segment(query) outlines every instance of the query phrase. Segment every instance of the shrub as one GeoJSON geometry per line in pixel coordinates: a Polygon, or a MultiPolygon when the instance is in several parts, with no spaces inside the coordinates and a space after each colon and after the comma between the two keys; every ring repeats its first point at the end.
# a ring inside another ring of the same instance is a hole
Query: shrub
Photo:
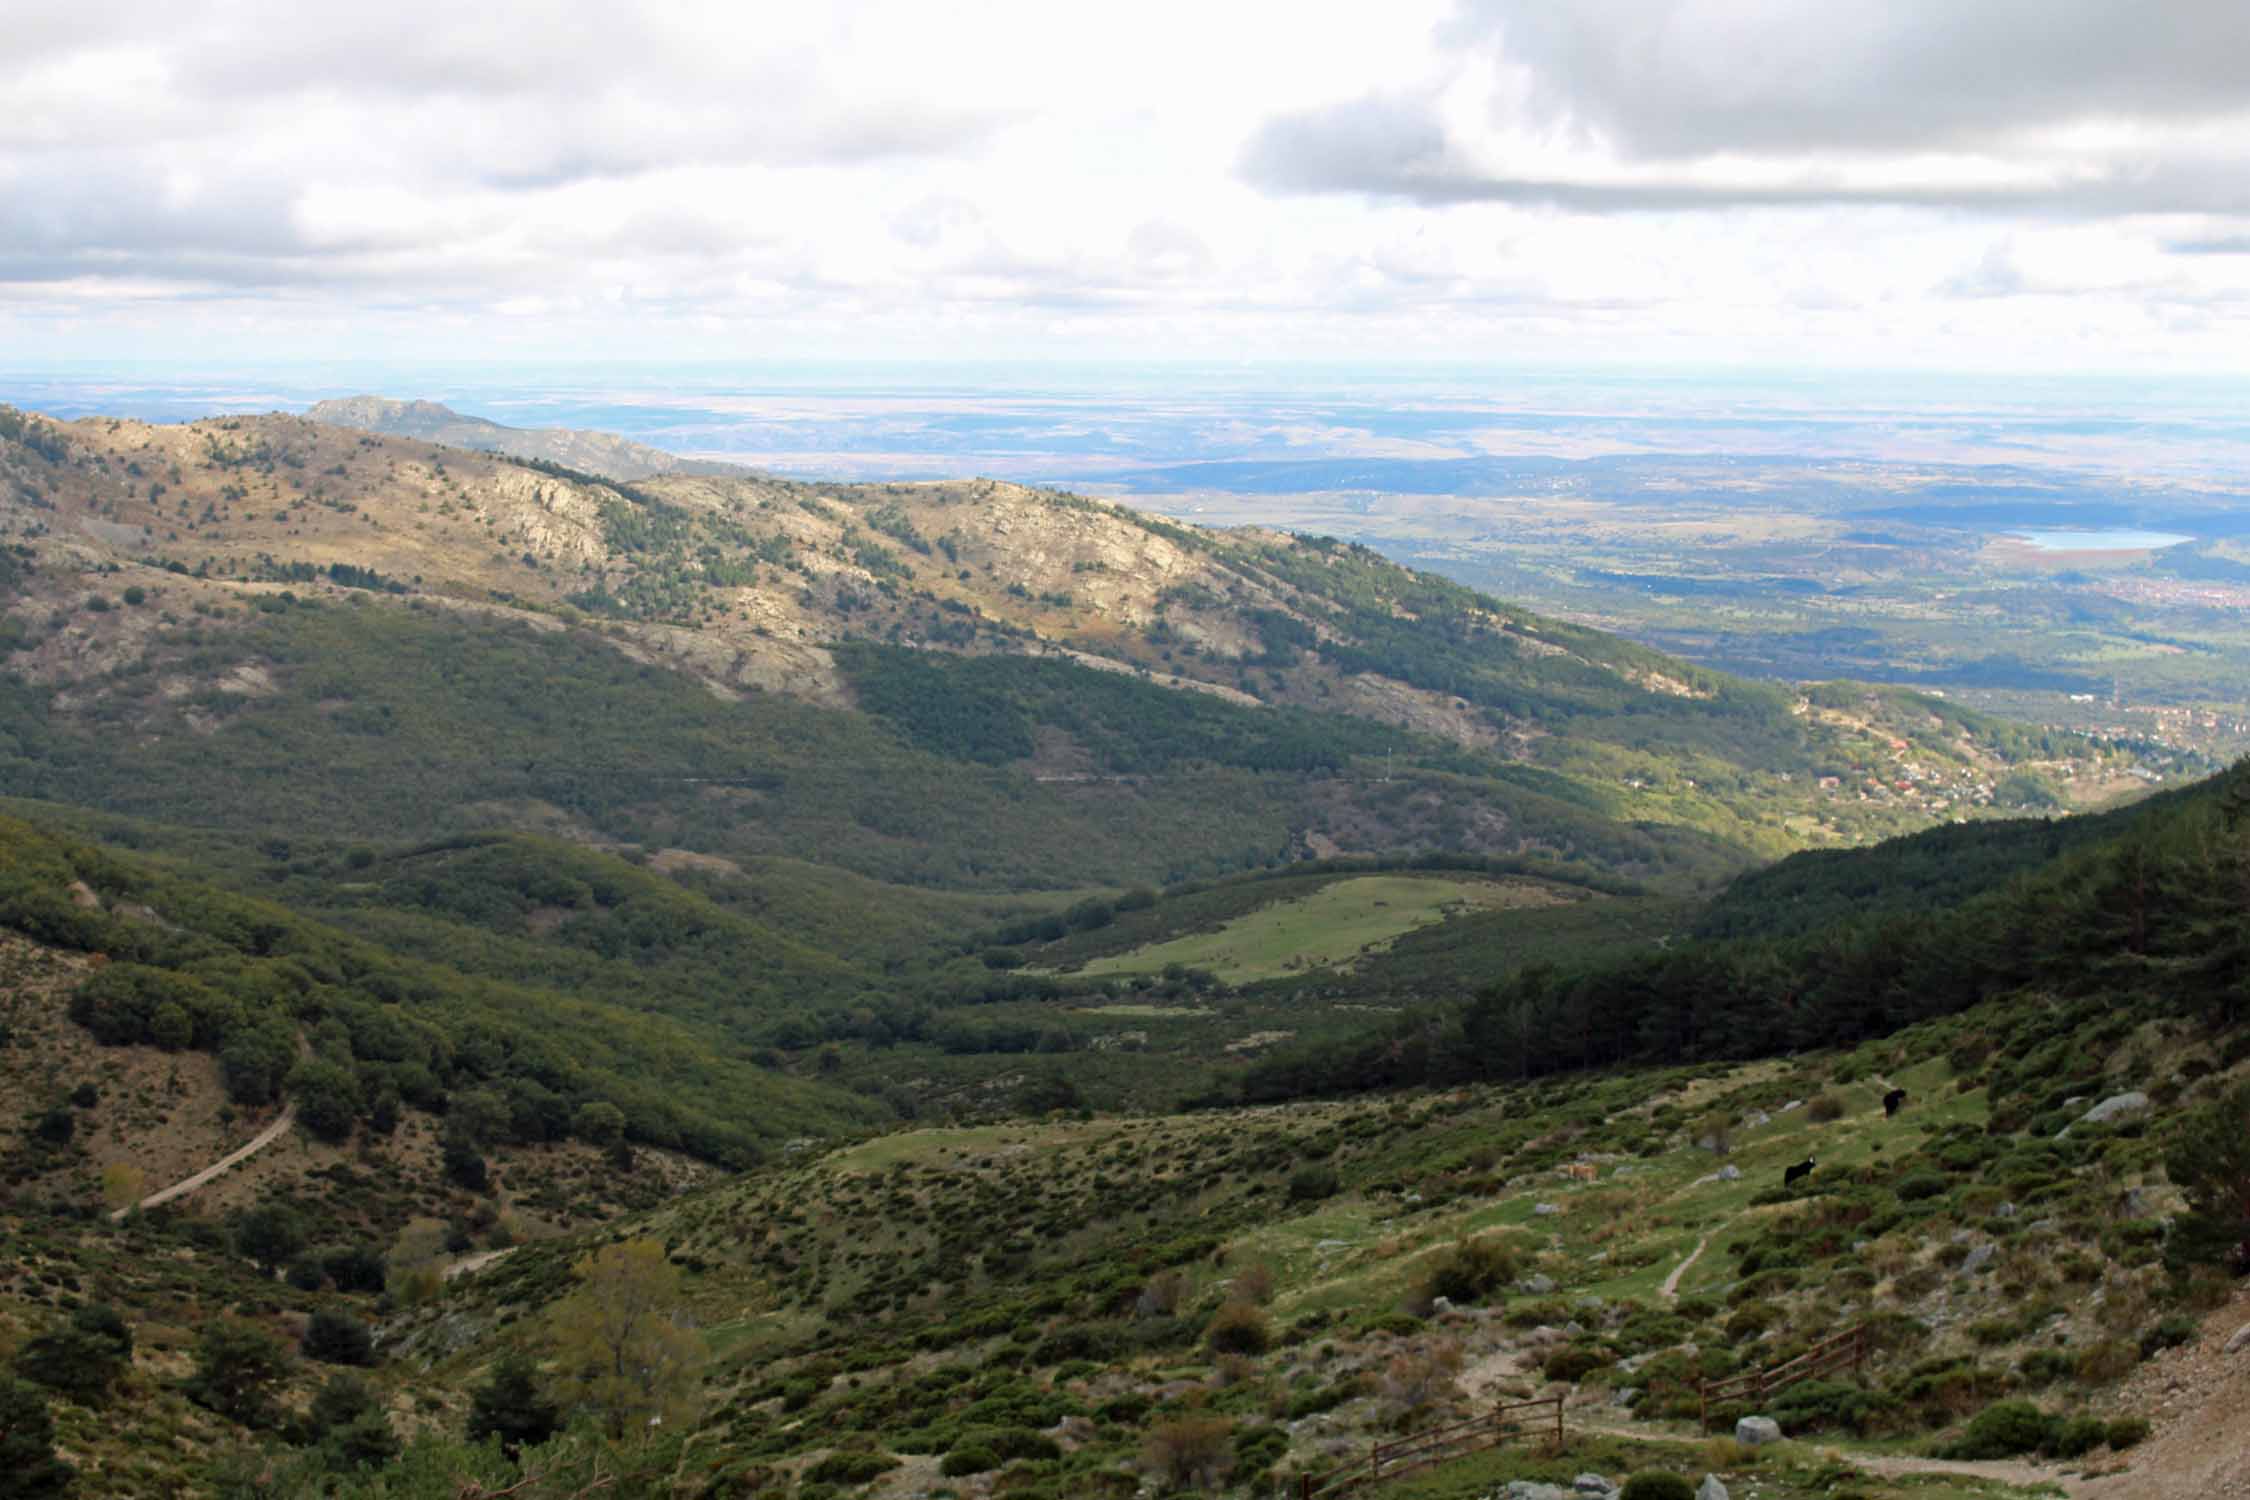
{"type": "Polygon", "coordinates": [[[2131,1448],[2147,1438],[2151,1429],[2148,1421],[2138,1417],[2126,1417],[2112,1420],[2107,1427],[2105,1439],[2113,1450],[2121,1451],[2131,1448]]]}
{"type": "Polygon", "coordinates": [[[2145,1360],[2166,1349],[2193,1342],[2199,1331],[2197,1321],[2185,1315],[2173,1314],[2165,1317],[2142,1333],[2139,1343],[2141,1357],[2145,1360]]]}
{"type": "Polygon", "coordinates": [[[1271,1328],[1266,1314],[1252,1303],[1232,1301],[1220,1306],[1205,1329],[1204,1342],[1213,1352],[1255,1355],[1265,1353],[1271,1345],[1271,1328]]]}
{"type": "Polygon", "coordinates": [[[1609,1356],[1597,1347],[1575,1343],[1557,1350],[1548,1356],[1541,1369],[1547,1380],[1577,1382],[1593,1370],[1604,1367],[1612,1362],[1609,1356]]]}
{"type": "Polygon", "coordinates": [[[1827,1123],[1843,1118],[1847,1111],[1846,1103],[1840,1095],[1832,1091],[1824,1091],[1808,1102],[1807,1117],[1815,1123],[1827,1123]]]}
{"type": "Polygon", "coordinates": [[[1950,1184],[1947,1178],[1938,1173],[1926,1170],[1916,1170],[1899,1179],[1892,1190],[1901,1201],[1919,1201],[1941,1196],[1949,1190],[1950,1184]]]}
{"type": "Polygon", "coordinates": [[[1979,1460],[2008,1458],[2039,1450],[2053,1441],[2058,1429],[2058,1421],[2027,1400],[2014,1399],[1994,1403],[1977,1414],[1960,1440],[1944,1448],[1939,1456],[1951,1459],[1979,1460]]]}
{"type": "Polygon", "coordinates": [[[1515,1278],[1519,1267],[1514,1253],[1496,1237],[1465,1239],[1431,1257],[1418,1284],[1419,1301],[1425,1302],[1441,1296],[1458,1305],[1480,1302],[1496,1288],[1515,1278]]]}
{"type": "Polygon", "coordinates": [[[1334,1168],[1322,1163],[1299,1168],[1290,1178],[1286,1194],[1292,1202],[1310,1202],[1322,1200],[1335,1195],[1341,1188],[1340,1177],[1334,1168]]]}
{"type": "Polygon", "coordinates": [[[980,1444],[963,1444],[948,1452],[940,1463],[941,1475],[955,1477],[986,1472],[1001,1466],[1003,1461],[995,1451],[980,1444]]]}
{"type": "Polygon", "coordinates": [[[899,1465],[899,1460],[887,1454],[860,1451],[833,1453],[808,1468],[802,1477],[809,1482],[844,1485],[865,1484],[899,1465]]]}
{"type": "Polygon", "coordinates": [[[2061,1422],[2045,1446],[2045,1450],[2057,1458],[2077,1458],[2106,1442],[2108,1424],[2102,1419],[2079,1414],[2061,1422]]]}
{"type": "Polygon", "coordinates": [[[313,1314],[302,1340],[302,1352],[309,1358],[325,1364],[363,1366],[375,1363],[372,1334],[367,1326],[347,1313],[323,1307],[313,1314]]]}
{"type": "Polygon", "coordinates": [[[1684,1477],[1678,1474],[1659,1470],[1645,1470],[1630,1476],[1619,1494],[1619,1500],[1695,1500],[1696,1488],[1684,1477]]]}
{"type": "Polygon", "coordinates": [[[1230,1456],[1231,1423],[1220,1417],[1186,1417],[1159,1424],[1146,1435],[1142,1452],[1142,1466],[1156,1473],[1167,1486],[1175,1489],[1210,1485],[1225,1472],[1230,1456]]]}
{"type": "Polygon", "coordinates": [[[2137,1344],[2119,1339],[2108,1339],[2090,1346],[2081,1353],[2077,1361],[2075,1373],[2078,1380],[2086,1384],[2104,1384],[2122,1378],[2133,1370],[2140,1360],[2137,1344]]]}

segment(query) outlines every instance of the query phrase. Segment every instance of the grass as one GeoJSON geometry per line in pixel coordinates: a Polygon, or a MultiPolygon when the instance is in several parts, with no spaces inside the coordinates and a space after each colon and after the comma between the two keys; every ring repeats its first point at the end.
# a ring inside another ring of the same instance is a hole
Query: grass
{"type": "Polygon", "coordinates": [[[1406,934],[1464,910],[1553,905],[1559,900],[1547,887],[1527,883],[1398,874],[1362,876],[1333,882],[1306,896],[1274,903],[1209,931],[1198,932],[1088,962],[1079,972],[1087,977],[1157,973],[1174,964],[1210,971],[1225,983],[1240,984],[1314,968],[1344,966],[1406,934]]]}

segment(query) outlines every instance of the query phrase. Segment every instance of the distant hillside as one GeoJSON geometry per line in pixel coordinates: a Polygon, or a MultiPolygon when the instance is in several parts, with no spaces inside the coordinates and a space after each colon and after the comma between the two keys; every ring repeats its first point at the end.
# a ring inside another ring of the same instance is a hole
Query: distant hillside
{"type": "Polygon", "coordinates": [[[541,460],[607,479],[628,481],[663,476],[741,476],[753,472],[745,467],[723,462],[688,459],[611,434],[569,428],[518,428],[459,413],[439,403],[364,395],[317,402],[306,414],[313,421],[394,436],[410,437],[447,446],[541,460]]]}
{"type": "Polygon", "coordinates": [[[1392,564],[1363,548],[1260,531],[1211,532],[1067,495],[990,482],[819,487],[758,477],[603,480],[567,464],[440,447],[281,415],[158,426],[100,419],[64,425],[18,415],[0,433],[0,541],[11,545],[8,755],[23,794],[295,836],[340,821],[418,837],[503,825],[604,842],[684,846],[727,858],[798,856],[884,880],[993,889],[1174,882],[1311,857],[1403,853],[1543,858],[1582,873],[1694,886],[1800,847],[1865,841],[2034,796],[2078,802],[2125,784],[2133,752],[2010,726],[1907,693],[1842,686],[1801,692],[1735,680],[1392,564]],[[414,788],[405,807],[353,791],[414,788]]]}

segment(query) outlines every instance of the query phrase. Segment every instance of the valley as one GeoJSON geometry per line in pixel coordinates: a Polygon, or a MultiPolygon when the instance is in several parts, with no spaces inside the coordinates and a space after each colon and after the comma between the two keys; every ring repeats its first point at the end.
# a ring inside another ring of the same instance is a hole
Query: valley
{"type": "Polygon", "coordinates": [[[627,477],[276,414],[163,425],[0,414],[0,1073],[5,1391],[90,1494],[981,1497],[1302,1494],[1389,1440],[1517,1399],[1558,1402],[1568,1441],[1514,1440],[1384,1491],[1439,1500],[1653,1470],[1768,1497],[2154,1493],[2190,1459],[2191,1433],[2241,1394],[2222,1348],[2249,1315],[2228,1238],[2250,1047],[2241,1000],[2244,772],[2218,770],[2224,740],[2030,724],[1898,685],[1742,678],[1395,563],[1351,535],[1188,523],[1069,492],[990,480],[854,484],[684,471],[627,477]],[[1782,1363],[1846,1329],[1864,1330],[1863,1367],[1700,1422],[1708,1384],[1782,1363]],[[1777,1447],[1725,1437],[1744,1414],[1781,1422],[1777,1447]],[[2192,1367],[2198,1405],[2148,1394],[2192,1367]],[[144,1201],[263,1141],[191,1191],[144,1201]]]}

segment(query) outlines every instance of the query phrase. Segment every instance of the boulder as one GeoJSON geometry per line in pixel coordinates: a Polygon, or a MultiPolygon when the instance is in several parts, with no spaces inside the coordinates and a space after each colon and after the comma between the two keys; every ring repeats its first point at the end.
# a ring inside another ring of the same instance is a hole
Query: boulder
{"type": "Polygon", "coordinates": [[[1746,1416],[1738,1420],[1735,1431],[1736,1441],[1747,1447],[1758,1447],[1780,1441],[1782,1437],[1781,1429],[1773,1418],[1762,1416],[1746,1416]]]}
{"type": "Polygon", "coordinates": [[[1995,1210],[1995,1217],[2006,1220],[2011,1220],[2018,1216],[2019,1208],[2013,1201],[2001,1203],[1995,1210]]]}
{"type": "Polygon", "coordinates": [[[1745,1128],[1758,1128],[1771,1123],[1771,1116],[1762,1110],[1753,1110],[1744,1116],[1742,1122],[1745,1128]]]}
{"type": "Polygon", "coordinates": [[[1965,1275],[1973,1275],[1983,1270],[1991,1263],[1997,1250],[1992,1244],[1980,1244],[1971,1249],[1961,1265],[1961,1272],[1965,1275]]]}
{"type": "Polygon", "coordinates": [[[1707,1474],[1696,1492],[1696,1500],[1730,1500],[1729,1492],[1717,1476],[1707,1474]]]}
{"type": "Polygon", "coordinates": [[[2226,1354],[2233,1355],[2250,1351],[2250,1324],[2246,1324],[2230,1336],[2223,1347],[2226,1354]]]}
{"type": "Polygon", "coordinates": [[[1558,1205],[1547,1202],[1539,1202],[1534,1205],[1533,1211],[1535,1215],[1544,1216],[1549,1216],[1557,1214],[1561,1211],[1558,1205]]]}
{"type": "Polygon", "coordinates": [[[1501,1495],[1507,1500],[1579,1500],[1574,1492],[1555,1485],[1523,1480],[1510,1481],[1501,1495]]]}
{"type": "Polygon", "coordinates": [[[1528,1295],[1541,1296],[1551,1295],[1557,1288],[1557,1283],[1550,1277],[1541,1272],[1519,1281],[1519,1290],[1528,1295]]]}
{"type": "Polygon", "coordinates": [[[1729,1164],[1720,1168],[1714,1175],[1718,1181],[1732,1182],[1740,1180],[1742,1173],[1739,1167],[1729,1164]]]}
{"type": "Polygon", "coordinates": [[[1640,1387],[1624,1386],[1613,1389],[1610,1399],[1610,1404],[1615,1407],[1629,1409],[1641,1398],[1642,1392],[1640,1387]]]}
{"type": "Polygon", "coordinates": [[[2147,1112],[2151,1102],[2146,1094],[2138,1090],[2114,1095],[2104,1099],[2080,1117],[2080,1124],[2100,1124],[2147,1112]]]}
{"type": "Polygon", "coordinates": [[[1615,1493],[1618,1487],[1602,1476],[1590,1473],[1583,1473],[1575,1477],[1572,1487],[1575,1494],[1594,1500],[1599,1500],[1615,1493]]]}
{"type": "Polygon", "coordinates": [[[1443,1316],[1454,1311],[1452,1301],[1447,1296],[1439,1295],[1432,1298],[1431,1312],[1433,1316],[1443,1316]]]}

